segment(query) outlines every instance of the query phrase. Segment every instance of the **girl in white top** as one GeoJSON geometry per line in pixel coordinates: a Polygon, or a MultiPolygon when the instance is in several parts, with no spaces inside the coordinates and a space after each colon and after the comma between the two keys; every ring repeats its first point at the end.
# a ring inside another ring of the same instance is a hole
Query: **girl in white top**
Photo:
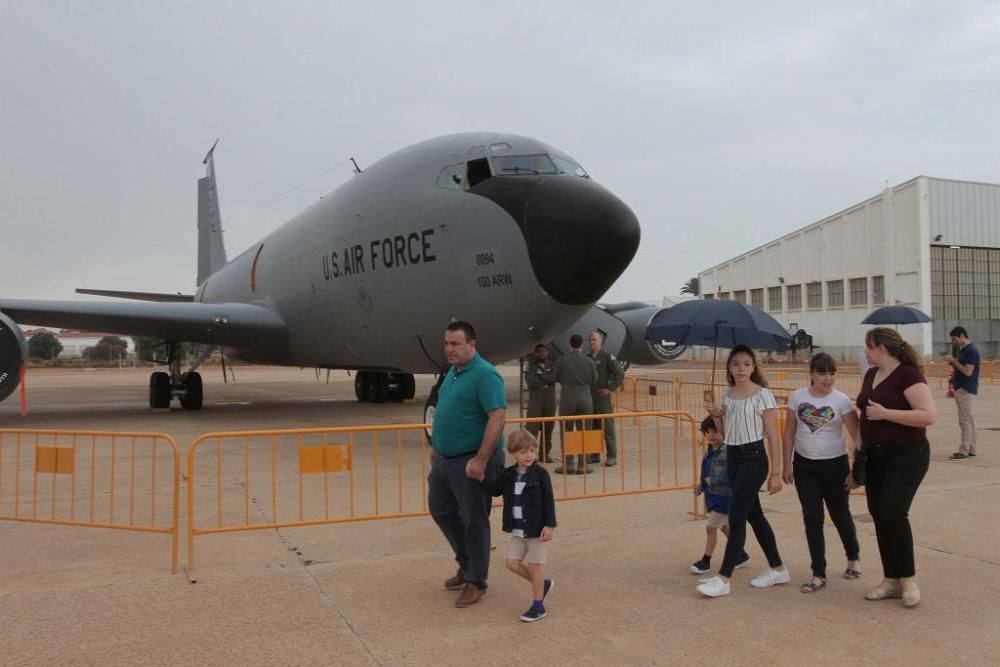
{"type": "Polygon", "coordinates": [[[846,552],[847,563],[843,578],[856,579],[860,577],[859,545],[849,505],[849,490],[857,487],[851,475],[844,429],[848,430],[854,442],[858,442],[859,418],[850,399],[834,387],[837,369],[834,360],[824,352],[812,357],[810,364],[810,386],[794,391],[788,401],[789,412],[783,435],[784,470],[783,481],[795,485],[802,508],[807,541],[811,557],[812,579],[799,588],[802,593],[813,593],[827,584],[824,532],[824,501],[846,552]]]}
{"type": "Polygon", "coordinates": [[[730,388],[723,396],[721,406],[707,400],[705,407],[716,420],[721,432],[725,433],[728,473],[731,490],[729,521],[730,532],[723,563],[718,575],[702,581],[696,589],[705,596],[717,597],[729,594],[731,573],[741,563],[746,537],[746,523],[750,524],[768,560],[769,568],[750,582],[752,586],[761,588],[790,582],[790,575],[782,563],[772,528],[763,513],[757,492],[766,479],[769,494],[777,493],[782,487],[781,473],[777,470],[781,449],[777,423],[776,403],[757,366],[753,351],[744,345],[732,349],[727,362],[727,378],[730,388]],[[766,437],[775,468],[768,477],[768,457],[763,444],[766,437]]]}

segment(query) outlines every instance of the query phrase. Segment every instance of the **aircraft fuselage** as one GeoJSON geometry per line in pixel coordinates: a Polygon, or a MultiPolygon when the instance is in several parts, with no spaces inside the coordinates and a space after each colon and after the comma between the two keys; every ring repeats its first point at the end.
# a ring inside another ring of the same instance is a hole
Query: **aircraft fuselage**
{"type": "Polygon", "coordinates": [[[638,244],[638,225],[627,206],[588,178],[568,173],[505,173],[493,157],[563,154],[535,140],[507,135],[481,133],[444,137],[412,146],[376,163],[247,250],[209,278],[199,289],[195,300],[207,303],[256,303],[274,310],[288,326],[288,346],[241,347],[237,352],[249,361],[306,366],[431,373],[447,367],[441,343],[445,326],[454,319],[469,321],[477,328],[479,350],[495,362],[516,357],[540,341],[549,341],[581,317],[610,285],[589,285],[588,265],[604,255],[586,247],[587,240],[607,237],[622,245],[621,269],[628,264],[638,244]],[[577,275],[560,277],[561,301],[542,285],[531,260],[534,253],[535,264],[556,262],[577,275]],[[602,219],[586,219],[590,214],[572,215],[578,197],[604,199],[610,213],[602,219]],[[479,194],[491,178],[502,193],[479,194]],[[587,283],[588,294],[572,292],[572,281],[587,283]],[[509,212],[511,202],[522,211],[520,222],[509,212]],[[555,209],[535,213],[531,205],[555,209]],[[528,248],[531,242],[548,247],[528,248]]]}

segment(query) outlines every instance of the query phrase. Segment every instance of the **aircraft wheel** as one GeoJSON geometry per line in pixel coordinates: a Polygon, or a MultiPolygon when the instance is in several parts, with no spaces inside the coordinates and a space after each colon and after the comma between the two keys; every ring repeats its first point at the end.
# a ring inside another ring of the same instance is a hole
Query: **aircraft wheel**
{"type": "Polygon", "coordinates": [[[366,391],[367,377],[370,373],[367,371],[356,371],[355,376],[354,387],[357,400],[361,402],[365,402],[369,399],[366,398],[366,391]]]}
{"type": "Polygon", "coordinates": [[[429,426],[425,429],[425,433],[429,445],[432,441],[432,428],[438,400],[438,392],[439,384],[435,385],[425,402],[423,414],[423,422],[429,426]]]}
{"type": "Polygon", "coordinates": [[[389,396],[389,381],[388,374],[383,372],[374,372],[370,374],[373,376],[371,383],[373,388],[372,402],[379,403],[385,402],[389,396]]]}
{"type": "Polygon", "coordinates": [[[201,410],[203,403],[203,383],[200,373],[196,372],[190,372],[183,375],[183,381],[185,393],[181,396],[180,401],[183,408],[187,410],[201,410]]]}
{"type": "Polygon", "coordinates": [[[149,392],[149,404],[151,409],[155,409],[170,408],[171,391],[169,375],[164,372],[155,372],[150,375],[149,392]]]}
{"type": "Polygon", "coordinates": [[[364,371],[364,376],[362,380],[363,388],[362,394],[364,402],[374,402],[376,397],[377,389],[377,377],[378,373],[369,371],[364,371]]]}
{"type": "Polygon", "coordinates": [[[415,394],[415,379],[413,374],[404,374],[399,376],[399,400],[409,400],[414,398],[415,394]]]}

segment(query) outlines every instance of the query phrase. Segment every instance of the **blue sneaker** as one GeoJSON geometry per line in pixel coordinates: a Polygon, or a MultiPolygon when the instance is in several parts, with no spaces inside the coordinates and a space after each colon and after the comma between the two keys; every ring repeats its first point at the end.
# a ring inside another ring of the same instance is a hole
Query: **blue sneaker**
{"type": "Polygon", "coordinates": [[[544,608],[538,608],[533,606],[520,616],[520,620],[524,622],[534,622],[543,618],[548,614],[544,608]]]}
{"type": "Polygon", "coordinates": [[[709,560],[703,556],[702,558],[690,565],[690,571],[695,574],[704,574],[710,571],[711,567],[709,560]]]}

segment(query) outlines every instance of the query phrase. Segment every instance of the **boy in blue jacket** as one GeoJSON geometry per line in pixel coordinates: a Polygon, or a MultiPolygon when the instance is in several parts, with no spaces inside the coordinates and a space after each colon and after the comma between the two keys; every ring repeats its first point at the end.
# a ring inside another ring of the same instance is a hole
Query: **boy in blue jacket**
{"type": "MultiPolygon", "coordinates": [[[[731,492],[728,483],[728,472],[726,466],[726,454],[723,444],[723,436],[718,430],[712,417],[707,417],[701,422],[700,429],[707,441],[708,447],[702,462],[699,484],[693,489],[696,496],[704,493],[706,509],[708,513],[706,529],[706,543],[703,557],[689,566],[693,574],[705,574],[711,570],[710,560],[717,544],[717,534],[720,529],[728,538],[728,512],[731,492]]],[[[742,558],[735,567],[740,568],[749,564],[751,558],[744,552],[742,558]]]]}
{"type": "Polygon", "coordinates": [[[504,495],[502,530],[511,534],[506,557],[506,568],[533,584],[533,601],[531,607],[519,617],[522,622],[534,622],[546,616],[544,601],[553,588],[554,580],[542,578],[542,567],[546,560],[547,547],[552,538],[556,523],[553,489],[548,471],[536,463],[537,442],[529,432],[521,429],[507,439],[507,451],[514,456],[515,464],[505,469],[489,489],[494,496],[504,495]]]}

